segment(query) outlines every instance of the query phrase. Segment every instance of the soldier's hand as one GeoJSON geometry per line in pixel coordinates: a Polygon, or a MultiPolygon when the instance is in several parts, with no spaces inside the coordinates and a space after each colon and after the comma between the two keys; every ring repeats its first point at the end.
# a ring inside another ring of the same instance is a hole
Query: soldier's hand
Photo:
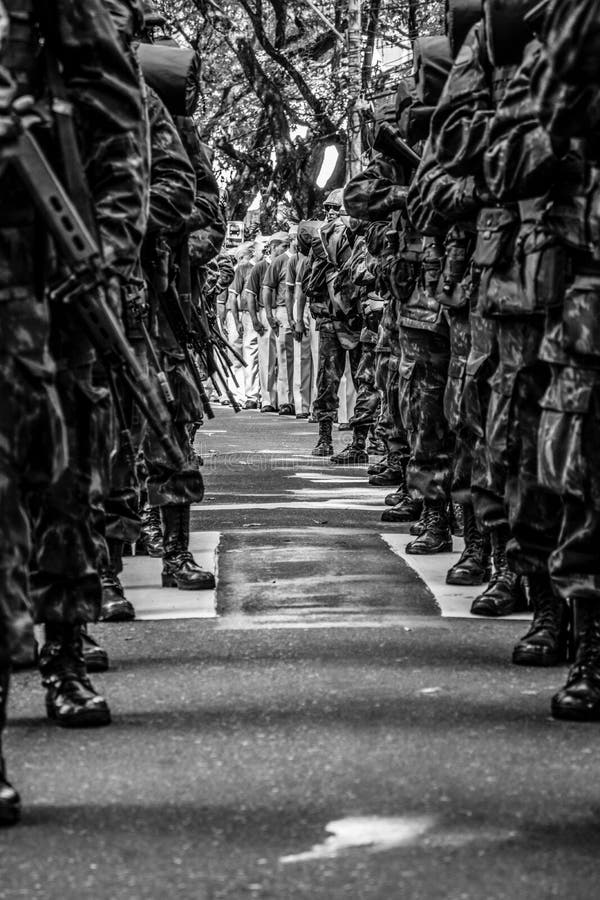
{"type": "Polygon", "coordinates": [[[295,341],[301,342],[307,332],[303,322],[294,322],[294,332],[293,336],[295,341]]]}
{"type": "Polygon", "coordinates": [[[279,322],[272,316],[271,315],[268,319],[269,324],[272,330],[277,334],[279,331],[279,322]]]}
{"type": "Polygon", "coordinates": [[[243,337],[244,329],[242,321],[238,319],[236,322],[236,326],[237,332],[239,337],[243,337]]]}
{"type": "Polygon", "coordinates": [[[265,327],[260,321],[256,320],[253,324],[255,330],[259,336],[263,336],[264,335],[266,330],[265,327]]]}

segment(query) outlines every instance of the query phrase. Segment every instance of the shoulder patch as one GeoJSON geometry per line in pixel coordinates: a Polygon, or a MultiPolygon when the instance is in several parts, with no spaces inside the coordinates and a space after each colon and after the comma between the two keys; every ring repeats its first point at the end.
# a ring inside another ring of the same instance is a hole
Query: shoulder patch
{"type": "Polygon", "coordinates": [[[467,65],[472,62],[474,55],[473,48],[469,44],[465,43],[462,46],[455,60],[454,64],[455,68],[463,67],[467,65]]]}

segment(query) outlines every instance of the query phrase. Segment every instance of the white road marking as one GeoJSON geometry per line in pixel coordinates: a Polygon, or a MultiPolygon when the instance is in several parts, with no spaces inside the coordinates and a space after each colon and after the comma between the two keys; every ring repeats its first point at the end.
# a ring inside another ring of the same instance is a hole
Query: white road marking
{"type": "Polygon", "coordinates": [[[364,849],[371,853],[377,853],[414,844],[435,826],[437,819],[433,816],[410,816],[394,817],[365,816],[361,817],[350,817],[330,822],[325,827],[325,831],[331,835],[323,843],[315,845],[308,851],[281,857],[280,862],[284,864],[335,858],[342,853],[358,849],[364,849]]]}
{"type": "Polygon", "coordinates": [[[218,510],[242,510],[265,509],[360,509],[368,511],[376,511],[381,512],[381,505],[368,505],[359,500],[354,501],[350,499],[343,500],[312,501],[278,501],[271,503],[257,503],[241,504],[237,503],[219,504],[207,504],[211,511],[218,510]]]}
{"type": "Polygon", "coordinates": [[[519,836],[519,831],[492,827],[474,828],[463,828],[455,826],[444,828],[438,817],[433,815],[406,815],[397,817],[369,816],[357,816],[336,820],[327,824],[324,830],[331,835],[323,843],[314,845],[310,850],[280,857],[280,863],[287,864],[333,859],[352,852],[377,853],[418,845],[430,849],[458,848],[472,845],[479,846],[516,840],[519,836]]]}
{"type": "MultiPolygon", "coordinates": [[[[129,600],[134,604],[137,620],[204,619],[216,619],[216,591],[182,591],[176,588],[161,588],[162,560],[143,556],[125,558],[122,580],[129,600]]],[[[221,532],[194,532],[190,537],[190,549],[199,565],[210,572],[215,570],[217,551],[221,532]]]]}
{"type": "MultiPolygon", "coordinates": [[[[433,594],[442,612],[442,616],[449,618],[465,618],[482,621],[479,617],[470,616],[470,607],[474,599],[483,590],[482,586],[448,586],[445,581],[448,569],[457,561],[464,548],[464,541],[460,538],[453,538],[454,552],[448,553],[420,556],[405,553],[407,543],[413,539],[411,535],[398,533],[382,533],[382,538],[398,556],[415,571],[433,594]]],[[[526,613],[519,613],[506,618],[527,621],[532,617],[526,613]]]]}

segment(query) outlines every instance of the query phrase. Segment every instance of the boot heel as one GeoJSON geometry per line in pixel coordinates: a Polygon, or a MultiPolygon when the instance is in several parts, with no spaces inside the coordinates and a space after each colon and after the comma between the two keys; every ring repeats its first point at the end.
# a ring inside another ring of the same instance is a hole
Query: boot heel
{"type": "Polygon", "coordinates": [[[177,581],[172,575],[163,573],[161,577],[162,587],[177,587],[177,581]]]}

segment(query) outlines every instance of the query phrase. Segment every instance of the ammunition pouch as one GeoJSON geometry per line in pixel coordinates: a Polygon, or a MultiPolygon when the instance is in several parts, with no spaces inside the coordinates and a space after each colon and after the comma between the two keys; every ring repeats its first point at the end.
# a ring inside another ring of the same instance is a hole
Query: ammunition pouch
{"type": "Polygon", "coordinates": [[[443,308],[430,288],[420,280],[407,302],[402,305],[398,321],[401,326],[436,332],[445,331],[447,326],[443,314],[443,308]]]}
{"type": "Polygon", "coordinates": [[[444,306],[450,308],[463,308],[469,301],[469,295],[465,278],[468,268],[470,240],[464,238],[449,241],[447,245],[444,266],[436,299],[444,306]]]}

